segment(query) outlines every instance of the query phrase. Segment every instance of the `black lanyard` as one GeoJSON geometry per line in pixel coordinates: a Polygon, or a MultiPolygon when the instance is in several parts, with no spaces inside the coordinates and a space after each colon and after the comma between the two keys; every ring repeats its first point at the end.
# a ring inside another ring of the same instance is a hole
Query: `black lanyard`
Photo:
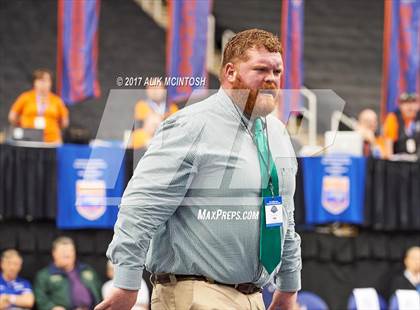
{"type": "Polygon", "coordinates": [[[232,103],[240,119],[241,123],[241,124],[244,128],[247,134],[251,137],[252,141],[254,141],[254,138],[252,133],[249,129],[244,119],[243,113],[241,113],[236,105],[237,104],[232,103]]]}

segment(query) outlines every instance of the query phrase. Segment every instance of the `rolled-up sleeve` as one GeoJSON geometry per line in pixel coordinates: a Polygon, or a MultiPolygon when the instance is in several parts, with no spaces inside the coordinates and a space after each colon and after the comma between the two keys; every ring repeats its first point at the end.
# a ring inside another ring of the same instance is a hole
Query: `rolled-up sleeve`
{"type": "Polygon", "coordinates": [[[288,292],[293,292],[297,291],[301,289],[301,270],[302,266],[301,255],[301,246],[300,248],[301,241],[300,237],[295,231],[293,215],[294,211],[289,212],[288,229],[285,235],[284,247],[283,248],[282,262],[279,271],[276,276],[275,279],[276,288],[281,291],[288,292]]]}
{"type": "Polygon", "coordinates": [[[114,234],[113,239],[108,248],[107,255],[115,267],[114,286],[125,289],[139,290],[147,251],[151,240],[154,234],[169,218],[176,210],[182,201],[190,183],[197,171],[196,165],[198,140],[200,139],[200,131],[193,127],[193,123],[187,119],[178,116],[167,119],[161,126],[152,141],[146,153],[140,161],[124,193],[121,203],[117,221],[114,227],[114,234]]]}
{"type": "MultiPolygon", "coordinates": [[[[284,237],[285,238],[284,242],[282,258],[282,262],[278,272],[275,277],[275,285],[278,290],[286,292],[294,292],[301,289],[301,271],[302,267],[301,250],[301,237],[295,232],[294,209],[294,203],[293,199],[294,189],[292,195],[288,197],[289,206],[287,207],[288,219],[287,231],[284,237]]],[[[297,170],[297,162],[294,170],[297,170]]],[[[295,173],[293,173],[293,177],[295,177],[295,173]]]]}

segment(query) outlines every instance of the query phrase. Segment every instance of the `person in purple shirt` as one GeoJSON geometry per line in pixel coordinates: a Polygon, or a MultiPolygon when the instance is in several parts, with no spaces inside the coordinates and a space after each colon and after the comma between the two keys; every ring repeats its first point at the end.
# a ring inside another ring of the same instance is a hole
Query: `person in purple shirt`
{"type": "Polygon", "coordinates": [[[3,251],[1,258],[0,289],[0,309],[17,309],[32,308],[34,301],[34,297],[30,282],[17,276],[21,270],[23,261],[23,260],[19,252],[13,249],[3,251]]]}
{"type": "Polygon", "coordinates": [[[47,267],[38,272],[36,278],[34,288],[38,310],[55,310],[76,309],[80,310],[93,309],[93,306],[101,300],[101,283],[96,272],[90,267],[85,264],[76,261],[76,250],[75,245],[72,239],[68,237],[60,237],[53,242],[52,249],[53,262],[47,267]]]}

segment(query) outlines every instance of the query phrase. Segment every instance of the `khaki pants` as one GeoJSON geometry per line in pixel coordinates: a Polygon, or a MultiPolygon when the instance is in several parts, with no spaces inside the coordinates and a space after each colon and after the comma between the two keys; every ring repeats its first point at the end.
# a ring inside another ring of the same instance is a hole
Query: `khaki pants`
{"type": "Polygon", "coordinates": [[[152,295],[151,306],[152,310],[228,310],[265,310],[261,292],[248,295],[243,294],[233,288],[224,285],[212,284],[204,281],[190,280],[187,281],[179,281],[174,285],[169,283],[164,285],[158,284],[154,287],[152,295]]]}

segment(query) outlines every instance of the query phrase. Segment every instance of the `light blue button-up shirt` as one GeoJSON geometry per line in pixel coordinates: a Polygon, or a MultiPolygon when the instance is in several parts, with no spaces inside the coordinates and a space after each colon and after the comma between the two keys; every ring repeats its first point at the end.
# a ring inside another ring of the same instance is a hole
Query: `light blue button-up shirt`
{"type": "Polygon", "coordinates": [[[260,170],[256,147],[251,136],[252,121],[241,122],[242,114],[222,88],[218,92],[205,100],[186,107],[163,122],[137,167],[123,195],[113,238],[107,253],[115,268],[114,286],[127,289],[139,289],[144,265],[150,272],[179,274],[203,275],[223,283],[232,284],[252,282],[261,287],[273,278],[277,288],[283,291],[296,291],[300,289],[300,274],[301,266],[300,239],[294,228],[294,208],[293,195],[295,190],[296,158],[288,135],[283,124],[271,114],[266,118],[269,146],[276,165],[279,178],[279,192],[283,199],[282,260],[276,270],[270,276],[259,261],[259,212],[262,200],[260,196],[261,188],[260,170]]]}

